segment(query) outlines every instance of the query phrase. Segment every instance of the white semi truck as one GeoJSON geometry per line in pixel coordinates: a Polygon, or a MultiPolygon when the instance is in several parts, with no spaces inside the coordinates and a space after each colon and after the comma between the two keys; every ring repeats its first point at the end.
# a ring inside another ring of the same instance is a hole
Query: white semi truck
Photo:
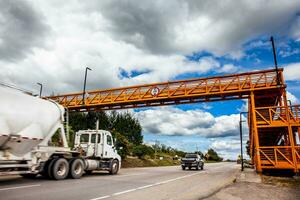
{"type": "Polygon", "coordinates": [[[65,111],[63,107],[55,102],[42,99],[31,95],[16,89],[0,85],[0,175],[5,175],[18,174],[30,178],[34,177],[40,174],[52,179],[59,180],[67,178],[80,178],[84,172],[90,173],[94,170],[105,170],[112,174],[117,174],[121,165],[121,158],[116,151],[111,133],[103,130],[84,130],[78,131],[75,135],[75,142],[74,149],[71,150],[68,146],[64,128],[64,115],[65,111]],[[59,134],[61,146],[51,146],[51,139],[54,134],[59,134]]]}

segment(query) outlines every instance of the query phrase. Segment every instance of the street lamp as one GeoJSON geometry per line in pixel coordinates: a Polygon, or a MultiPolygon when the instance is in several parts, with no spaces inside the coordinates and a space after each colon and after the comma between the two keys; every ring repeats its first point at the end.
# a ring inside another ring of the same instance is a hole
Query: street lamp
{"type": "Polygon", "coordinates": [[[273,36],[271,36],[270,39],[272,46],[274,61],[276,73],[277,79],[277,85],[280,85],[279,74],[278,70],[277,61],[276,51],[275,44],[273,36]]]}
{"type": "Polygon", "coordinates": [[[84,84],[83,91],[83,104],[85,104],[85,98],[86,86],[87,72],[88,70],[92,70],[88,67],[86,67],[85,72],[84,84]]]}
{"type": "Polygon", "coordinates": [[[248,112],[241,112],[240,115],[239,127],[240,129],[240,138],[241,154],[241,171],[245,170],[244,169],[243,153],[243,146],[242,131],[242,123],[246,121],[242,120],[242,115],[247,113],[248,115],[248,112]]]}
{"type": "Polygon", "coordinates": [[[40,91],[39,96],[41,97],[42,96],[43,84],[39,83],[37,83],[40,87],[40,91]]]}

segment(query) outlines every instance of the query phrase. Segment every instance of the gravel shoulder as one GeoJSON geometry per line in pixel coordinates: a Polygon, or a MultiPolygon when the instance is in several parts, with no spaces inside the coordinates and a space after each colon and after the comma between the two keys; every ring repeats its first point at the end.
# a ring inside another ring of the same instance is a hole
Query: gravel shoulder
{"type": "Polygon", "coordinates": [[[206,198],[206,200],[251,200],[255,199],[276,200],[291,200],[300,199],[300,179],[296,179],[291,177],[279,177],[263,176],[257,175],[253,170],[245,169],[247,170],[239,175],[234,183],[224,188],[210,197],[206,198]]]}

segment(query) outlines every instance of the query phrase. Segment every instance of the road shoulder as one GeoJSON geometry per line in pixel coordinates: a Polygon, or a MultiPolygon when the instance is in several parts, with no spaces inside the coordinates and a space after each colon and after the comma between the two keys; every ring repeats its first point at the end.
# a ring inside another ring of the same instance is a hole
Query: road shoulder
{"type": "Polygon", "coordinates": [[[239,199],[248,200],[258,199],[275,200],[289,200],[300,199],[300,185],[298,181],[296,181],[292,178],[278,178],[266,177],[258,175],[253,171],[255,170],[246,169],[246,171],[240,174],[237,179],[234,183],[222,189],[213,195],[204,199],[209,200],[241,200],[239,199]],[[266,182],[265,179],[274,180],[266,182]],[[293,184],[286,184],[287,181],[293,184]],[[282,180],[284,180],[285,184],[282,184],[282,180]],[[293,182],[298,182],[296,184],[293,182]]]}

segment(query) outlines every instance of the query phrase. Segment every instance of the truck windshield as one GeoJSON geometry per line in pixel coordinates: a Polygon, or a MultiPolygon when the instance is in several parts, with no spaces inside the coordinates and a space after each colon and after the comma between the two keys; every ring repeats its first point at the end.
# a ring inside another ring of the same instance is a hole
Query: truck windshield
{"type": "Polygon", "coordinates": [[[184,157],[189,158],[197,158],[197,155],[195,154],[186,154],[186,156],[184,157]]]}

